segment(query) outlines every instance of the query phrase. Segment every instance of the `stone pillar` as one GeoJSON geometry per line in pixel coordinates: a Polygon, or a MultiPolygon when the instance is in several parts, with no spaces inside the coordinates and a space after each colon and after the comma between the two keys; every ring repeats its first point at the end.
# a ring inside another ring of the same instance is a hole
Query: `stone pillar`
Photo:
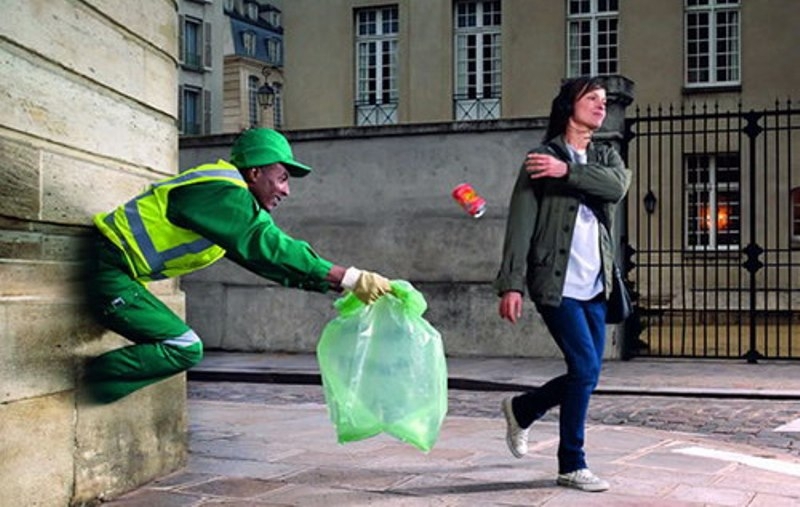
{"type": "Polygon", "coordinates": [[[605,83],[607,95],[607,115],[603,125],[599,131],[595,134],[595,138],[611,142],[620,154],[624,153],[622,143],[624,139],[625,119],[625,110],[633,102],[634,82],[624,76],[616,75],[605,77],[605,83]]]}
{"type": "MultiPolygon", "coordinates": [[[[625,134],[625,110],[633,102],[634,82],[623,76],[615,75],[606,77],[607,105],[607,116],[602,128],[595,135],[595,139],[609,141],[619,153],[625,158],[627,149],[625,134]]],[[[613,232],[617,247],[617,262],[621,267],[624,275],[632,268],[627,261],[629,247],[627,225],[628,221],[627,204],[627,197],[617,207],[613,232]]],[[[633,317],[629,322],[611,327],[608,342],[613,351],[615,357],[626,359],[626,344],[633,340],[638,332],[638,325],[633,317]]]]}
{"type": "MultiPolygon", "coordinates": [[[[0,503],[8,505],[74,506],[114,496],[182,466],[186,458],[186,412],[184,379],[180,376],[142,390],[119,402],[105,406],[89,406],[80,398],[78,377],[85,358],[127,343],[120,337],[100,328],[90,320],[81,299],[81,240],[91,229],[91,215],[111,209],[136,193],[150,181],[178,170],[176,118],[177,63],[176,1],[144,0],[134,3],[80,0],[5,0],[0,18],[0,84],[3,115],[0,119],[0,433],[0,503]]],[[[153,284],[153,289],[180,313],[185,301],[175,282],[153,284]]]]}

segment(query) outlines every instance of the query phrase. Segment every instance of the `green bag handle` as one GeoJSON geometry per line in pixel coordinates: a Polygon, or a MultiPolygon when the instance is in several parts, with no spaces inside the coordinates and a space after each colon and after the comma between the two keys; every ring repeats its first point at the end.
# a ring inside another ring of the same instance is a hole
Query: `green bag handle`
{"type": "MultiPolygon", "coordinates": [[[[379,299],[375,304],[379,304],[383,299],[388,298],[399,302],[404,310],[409,316],[416,317],[421,316],[427,309],[427,303],[423,295],[417,290],[408,281],[402,280],[394,280],[389,282],[393,291],[379,299]]],[[[359,298],[352,293],[348,294],[336,300],[333,305],[340,315],[344,317],[349,316],[359,311],[366,306],[359,298]]]]}

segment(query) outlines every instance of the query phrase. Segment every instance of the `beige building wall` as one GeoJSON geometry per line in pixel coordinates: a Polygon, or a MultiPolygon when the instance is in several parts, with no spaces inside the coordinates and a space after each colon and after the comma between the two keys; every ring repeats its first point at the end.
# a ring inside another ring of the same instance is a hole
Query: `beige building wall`
{"type": "MultiPolygon", "coordinates": [[[[177,7],[174,0],[144,0],[133,4],[111,0],[4,0],[0,20],[0,102],[3,112],[0,122],[0,420],[0,503],[7,505],[65,506],[114,496],[179,467],[186,459],[186,409],[183,377],[175,377],[108,406],[92,406],[84,398],[78,381],[83,363],[89,357],[127,342],[92,323],[82,302],[80,266],[83,245],[94,213],[111,209],[142,189],[150,181],[177,171],[176,89],[177,7]]],[[[154,285],[154,290],[178,311],[183,311],[184,299],[175,282],[154,285]]]]}
{"type": "MultiPolygon", "coordinates": [[[[284,5],[286,98],[285,126],[288,130],[354,126],[354,10],[366,7],[397,5],[400,23],[399,44],[399,124],[453,121],[453,0],[397,1],[371,0],[294,0],[284,5]]],[[[619,73],[633,81],[636,88],[635,106],[719,102],[722,108],[737,104],[740,98],[746,107],[761,107],[796,94],[800,79],[799,66],[788,64],[800,56],[794,26],[800,17],[800,2],[789,0],[750,0],[741,2],[741,87],[735,90],[684,91],[684,3],[679,0],[639,0],[619,3],[619,73]]],[[[567,71],[566,2],[561,0],[502,0],[502,119],[547,116],[553,95],[567,71]]]]}
{"type": "MultiPolygon", "coordinates": [[[[675,132],[674,137],[653,135],[634,138],[629,151],[629,160],[634,176],[628,196],[629,238],[632,245],[658,253],[642,255],[635,274],[637,286],[643,295],[641,304],[660,309],[700,308],[710,303],[710,291],[722,288],[730,290],[714,294],[713,304],[717,309],[749,308],[750,296],[736,291],[750,282],[748,272],[728,269],[724,263],[711,267],[701,262],[708,254],[690,251],[686,244],[686,219],[684,156],[689,153],[740,152],[741,179],[739,183],[742,205],[739,227],[741,239],[731,252],[713,251],[716,259],[737,258],[742,247],[750,241],[751,206],[755,206],[756,242],[767,249],[781,249],[796,263],[797,252],[790,252],[791,211],[790,188],[797,187],[800,163],[795,131],[790,133],[787,127],[792,120],[786,115],[777,134],[774,119],[758,121],[762,128],[768,120],[773,128],[758,135],[755,150],[756,191],[751,188],[749,157],[751,145],[743,130],[747,121],[701,119],[681,125],[678,121],[636,125],[633,132],[675,132]],[[650,190],[659,203],[652,215],[644,212],[643,201],[650,190]],[[683,264],[680,276],[662,267],[683,264]],[[693,129],[710,131],[693,137],[688,133],[693,129]],[[643,265],[663,266],[647,270],[643,265]],[[638,149],[644,155],[637,161],[638,149]]],[[[800,89],[800,72],[795,66],[783,64],[800,58],[794,26],[800,17],[800,2],[755,0],[741,2],[741,85],[727,89],[686,89],[684,85],[684,14],[681,2],[641,1],[626,3],[620,15],[621,72],[636,83],[635,106],[651,106],[655,116],[660,105],[666,115],[671,104],[679,115],[681,107],[701,113],[705,104],[712,113],[717,104],[720,111],[735,111],[740,103],[744,111],[774,109],[776,100],[786,109],[786,100],[797,96],[800,89]]],[[[797,296],[785,288],[798,286],[797,273],[782,265],[760,270],[757,276],[759,291],[754,298],[756,307],[777,310],[798,307],[797,296]],[[771,292],[764,288],[782,288],[771,292]]],[[[783,260],[762,256],[766,264],[782,264],[783,260]]]]}
{"type": "Polygon", "coordinates": [[[501,118],[512,118],[545,116],[549,114],[550,103],[566,70],[566,58],[564,28],[565,3],[560,1],[536,0],[507,0],[502,3],[503,14],[502,111],[501,118]]]}
{"type": "MultiPolygon", "coordinates": [[[[264,72],[265,66],[263,62],[252,58],[230,55],[225,57],[224,86],[224,112],[223,131],[227,133],[237,133],[251,127],[249,82],[251,77],[259,78],[259,86],[263,85],[265,80],[264,72]]],[[[270,106],[257,106],[257,119],[256,124],[261,127],[274,128],[275,124],[274,104],[270,106]]],[[[282,72],[275,68],[270,68],[266,77],[269,81],[271,87],[282,86],[284,82],[282,72]]]]}
{"type": "Polygon", "coordinates": [[[721,108],[734,107],[740,100],[746,108],[759,108],[773,106],[775,99],[784,100],[792,96],[797,96],[800,89],[800,68],[784,63],[795,61],[800,57],[800,47],[797,43],[796,24],[800,17],[800,3],[792,0],[750,0],[741,2],[741,88],[722,92],[711,90],[689,92],[684,90],[684,14],[682,2],[665,2],[661,0],[639,0],[620,4],[620,73],[636,83],[636,105],[675,105],[708,102],[719,102],[721,108]]]}
{"type": "MultiPolygon", "coordinates": [[[[285,43],[286,106],[285,127],[290,130],[348,126],[354,126],[355,75],[354,50],[354,13],[356,9],[388,5],[382,0],[331,0],[323,3],[313,0],[295,0],[284,5],[285,43]]],[[[502,3],[503,15],[502,43],[502,89],[501,118],[520,118],[546,115],[554,92],[565,72],[566,62],[564,27],[565,3],[548,0],[506,0],[502,3]]],[[[423,2],[401,0],[396,2],[400,21],[399,46],[399,123],[449,122],[453,120],[454,59],[453,48],[453,4],[451,0],[427,0],[423,2]]]]}

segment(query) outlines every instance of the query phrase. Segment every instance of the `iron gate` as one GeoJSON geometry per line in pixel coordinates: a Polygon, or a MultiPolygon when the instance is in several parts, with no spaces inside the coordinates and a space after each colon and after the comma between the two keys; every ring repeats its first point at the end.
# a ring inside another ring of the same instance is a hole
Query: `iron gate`
{"type": "Polygon", "coordinates": [[[694,106],[690,109],[637,109],[633,118],[627,118],[623,152],[634,175],[624,211],[627,230],[623,235],[623,265],[636,300],[636,313],[626,327],[625,356],[744,358],[753,363],[762,358],[800,359],[800,176],[794,168],[800,167],[800,135],[800,113],[790,102],[776,103],[773,109],[720,111],[718,107],[694,106]]]}

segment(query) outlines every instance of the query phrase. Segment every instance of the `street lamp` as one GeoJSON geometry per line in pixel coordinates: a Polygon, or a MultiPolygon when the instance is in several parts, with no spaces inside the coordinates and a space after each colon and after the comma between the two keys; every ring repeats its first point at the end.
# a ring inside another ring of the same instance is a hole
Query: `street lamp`
{"type": "Polygon", "coordinates": [[[257,91],[257,96],[259,104],[262,108],[267,108],[273,105],[275,97],[275,88],[269,84],[269,77],[271,73],[271,68],[264,66],[261,73],[264,75],[264,83],[257,91]]]}
{"type": "Polygon", "coordinates": [[[258,88],[257,93],[258,103],[262,108],[266,108],[271,107],[274,102],[275,95],[275,91],[272,86],[265,82],[262,86],[258,88]]]}
{"type": "Polygon", "coordinates": [[[650,189],[643,199],[644,208],[647,213],[652,215],[655,211],[657,202],[657,198],[651,189],[650,189]]]}

